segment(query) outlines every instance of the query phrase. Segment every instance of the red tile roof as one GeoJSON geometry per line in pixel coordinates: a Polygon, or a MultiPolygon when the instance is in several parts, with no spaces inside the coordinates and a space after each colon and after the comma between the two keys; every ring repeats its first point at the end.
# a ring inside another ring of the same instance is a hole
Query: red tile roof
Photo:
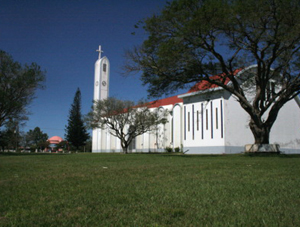
{"type": "MultiPolygon", "coordinates": [[[[161,106],[171,105],[175,105],[176,103],[180,103],[184,101],[176,95],[176,96],[169,97],[162,99],[157,100],[149,102],[147,106],[149,108],[157,108],[161,106]]],[[[218,85],[212,84],[207,81],[203,80],[197,83],[186,93],[185,94],[194,92],[201,91],[214,88],[219,87],[218,85]]],[[[210,77],[210,79],[222,81],[225,74],[218,74],[220,75],[215,75],[210,77]]],[[[242,69],[238,69],[233,72],[233,75],[237,75],[242,69]]],[[[225,84],[228,84],[230,80],[227,76],[225,79],[225,84]]]]}
{"type": "Polygon", "coordinates": [[[57,136],[54,136],[50,138],[46,141],[50,141],[48,142],[52,144],[57,144],[63,141],[64,141],[61,137],[57,136]]]}
{"type": "MultiPolygon", "coordinates": [[[[173,105],[177,103],[183,102],[183,100],[176,95],[177,96],[174,96],[158,100],[150,102],[148,107],[151,108],[156,108],[161,106],[170,105],[172,104],[173,105]]],[[[218,85],[212,84],[207,81],[203,80],[198,83],[197,83],[186,93],[193,93],[191,92],[201,91],[218,87],[218,85]]],[[[223,74],[219,74],[221,75],[215,75],[210,77],[210,79],[223,81],[222,80],[225,75],[223,74]]],[[[242,70],[243,69],[238,69],[234,71],[233,75],[238,75],[236,74],[242,70]]],[[[225,84],[227,84],[230,80],[227,76],[225,79],[225,84]]]]}
{"type": "Polygon", "coordinates": [[[148,108],[156,108],[161,106],[170,105],[172,104],[173,105],[177,103],[183,102],[183,100],[182,99],[177,97],[177,96],[178,95],[162,99],[149,102],[149,104],[148,108]]]}
{"type": "MultiPolygon", "coordinates": [[[[198,83],[197,83],[186,93],[193,93],[191,92],[201,91],[205,90],[219,87],[218,85],[212,84],[207,81],[203,80],[198,83]]],[[[211,80],[219,80],[220,82],[223,81],[225,74],[218,74],[220,75],[215,75],[210,77],[211,80]]],[[[233,72],[234,77],[235,76],[236,76],[238,72],[239,72],[243,69],[238,69],[233,72]]],[[[225,77],[224,85],[225,84],[229,84],[227,83],[231,80],[227,77],[225,77]]]]}

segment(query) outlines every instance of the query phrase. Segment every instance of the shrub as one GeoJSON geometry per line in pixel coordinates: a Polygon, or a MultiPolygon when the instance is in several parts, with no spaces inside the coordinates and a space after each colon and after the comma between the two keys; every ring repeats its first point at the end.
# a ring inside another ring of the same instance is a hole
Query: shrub
{"type": "Polygon", "coordinates": [[[179,147],[175,147],[174,150],[174,151],[178,153],[179,151],[180,153],[180,148],[179,147]]]}
{"type": "Polygon", "coordinates": [[[173,148],[171,147],[167,147],[166,146],[165,151],[169,153],[173,152],[173,148]]]}

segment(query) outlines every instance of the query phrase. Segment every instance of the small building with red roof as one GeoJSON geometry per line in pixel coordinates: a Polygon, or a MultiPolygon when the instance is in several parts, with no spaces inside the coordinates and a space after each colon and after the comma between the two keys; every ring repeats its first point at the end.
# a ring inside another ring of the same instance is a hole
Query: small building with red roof
{"type": "Polygon", "coordinates": [[[61,137],[57,136],[54,136],[50,138],[47,140],[50,144],[58,144],[63,141],[64,141],[61,137]]]}
{"type": "Polygon", "coordinates": [[[49,143],[49,148],[50,152],[56,151],[60,151],[61,149],[61,147],[57,147],[61,144],[63,143],[61,142],[67,142],[64,144],[66,145],[68,144],[67,141],[66,141],[60,137],[58,136],[54,136],[50,138],[46,141],[49,143]]]}

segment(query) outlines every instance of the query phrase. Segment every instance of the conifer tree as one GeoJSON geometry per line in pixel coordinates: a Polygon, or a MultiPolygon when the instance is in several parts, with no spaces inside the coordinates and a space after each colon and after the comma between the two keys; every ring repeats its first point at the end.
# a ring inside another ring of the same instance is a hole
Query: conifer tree
{"type": "Polygon", "coordinates": [[[69,113],[68,125],[66,127],[66,132],[65,137],[71,146],[74,146],[78,151],[79,147],[80,147],[85,145],[87,140],[89,136],[85,127],[84,124],[81,113],[81,93],[79,88],[78,88],[75,94],[74,100],[69,113]]]}

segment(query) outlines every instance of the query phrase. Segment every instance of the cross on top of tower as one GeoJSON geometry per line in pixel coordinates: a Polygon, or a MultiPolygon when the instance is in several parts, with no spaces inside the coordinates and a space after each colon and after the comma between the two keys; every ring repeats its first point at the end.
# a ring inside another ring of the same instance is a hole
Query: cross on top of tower
{"type": "Polygon", "coordinates": [[[103,51],[101,49],[101,45],[99,45],[99,49],[95,51],[98,52],[99,52],[99,58],[98,56],[99,60],[101,58],[101,54],[103,51]]]}

